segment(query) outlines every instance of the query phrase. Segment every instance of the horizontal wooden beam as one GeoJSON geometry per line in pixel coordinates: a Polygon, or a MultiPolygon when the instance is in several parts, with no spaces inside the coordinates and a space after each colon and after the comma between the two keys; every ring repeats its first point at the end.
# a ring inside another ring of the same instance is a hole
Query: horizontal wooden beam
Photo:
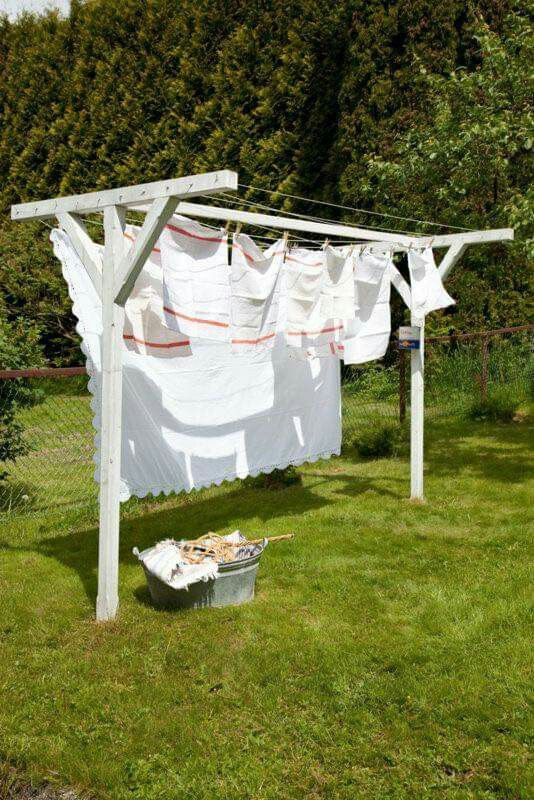
{"type": "Polygon", "coordinates": [[[465,245],[489,243],[503,241],[510,241],[514,239],[514,230],[510,228],[492,229],[451,234],[440,235],[425,237],[419,236],[415,241],[412,237],[412,242],[416,242],[415,246],[420,247],[428,246],[435,248],[448,247],[452,245],[465,245]]]}
{"type": "Polygon", "coordinates": [[[435,248],[466,247],[472,244],[480,244],[514,240],[514,230],[509,228],[503,229],[493,229],[460,233],[431,236],[422,236],[418,233],[411,236],[404,236],[408,244],[399,244],[392,246],[390,241],[383,237],[376,237],[376,242],[372,242],[374,247],[384,246],[397,252],[406,252],[414,248],[421,248],[430,247],[435,248]]]}
{"type": "Polygon", "coordinates": [[[435,247],[448,247],[454,244],[477,244],[511,240],[514,238],[514,230],[509,228],[480,231],[470,231],[461,233],[440,235],[429,237],[416,234],[411,235],[373,230],[335,222],[328,223],[298,218],[290,218],[281,216],[242,211],[236,209],[185,202],[180,202],[176,212],[188,216],[233,222],[283,230],[292,230],[330,236],[336,236],[358,240],[363,240],[390,247],[395,250],[402,251],[412,248],[435,247]]]}
{"type": "Polygon", "coordinates": [[[330,223],[318,222],[311,220],[248,212],[216,206],[211,206],[186,202],[180,202],[177,208],[177,213],[189,216],[253,225],[282,230],[289,230],[313,233],[326,236],[337,236],[349,239],[390,242],[408,246],[418,237],[410,237],[400,234],[371,230],[334,222],[330,223]]]}
{"type": "Polygon", "coordinates": [[[238,174],[228,169],[214,172],[194,175],[168,180],[82,194],[14,205],[11,209],[12,220],[47,219],[65,213],[87,214],[97,212],[108,206],[118,205],[134,208],[161,197],[192,197],[220,191],[230,191],[238,189],[238,174]]]}

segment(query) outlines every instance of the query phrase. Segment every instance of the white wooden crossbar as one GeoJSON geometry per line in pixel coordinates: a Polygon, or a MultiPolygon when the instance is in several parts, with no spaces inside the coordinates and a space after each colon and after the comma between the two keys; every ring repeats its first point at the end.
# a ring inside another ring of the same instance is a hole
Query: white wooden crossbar
{"type": "Polygon", "coordinates": [[[291,217],[277,216],[214,206],[185,202],[180,202],[177,208],[177,213],[185,215],[229,222],[235,222],[281,230],[299,231],[318,234],[325,237],[332,236],[344,237],[348,239],[390,242],[407,246],[413,244],[413,238],[405,235],[372,230],[336,222],[328,223],[291,217]]]}
{"type": "Polygon", "coordinates": [[[509,228],[480,231],[470,231],[431,237],[418,234],[404,234],[363,228],[345,223],[328,223],[291,217],[277,216],[253,212],[241,211],[236,209],[181,201],[177,208],[177,213],[188,216],[253,225],[282,230],[291,230],[372,242],[392,246],[394,250],[402,251],[407,249],[427,247],[440,248],[449,247],[454,244],[477,244],[511,240],[514,238],[514,230],[509,228]]]}
{"type": "Polygon", "coordinates": [[[60,213],[86,214],[101,211],[107,206],[118,205],[130,208],[135,208],[155,199],[165,197],[193,197],[219,191],[238,190],[238,173],[228,170],[221,170],[215,172],[193,175],[180,178],[83,194],[15,205],[11,209],[12,220],[45,219],[56,217],[60,213]]]}
{"type": "MultiPolygon", "coordinates": [[[[347,224],[241,211],[236,209],[187,202],[191,197],[238,189],[238,174],[228,169],[176,179],[14,205],[11,210],[12,219],[20,220],[57,218],[62,229],[68,234],[102,301],[102,419],[100,465],[100,510],[97,619],[102,621],[114,618],[118,607],[119,511],[122,393],[122,336],[125,304],[155,242],[175,208],[182,215],[260,226],[273,229],[297,231],[372,243],[376,247],[383,246],[393,251],[405,251],[413,247],[449,248],[438,267],[444,280],[469,245],[512,240],[514,235],[513,229],[464,232],[431,237],[373,230],[347,224]],[[89,236],[80,215],[104,212],[105,249],[103,257],[89,236]],[[128,207],[147,214],[133,246],[127,253],[124,238],[125,212],[128,207]]],[[[420,348],[411,352],[411,498],[423,500],[424,370],[424,339],[420,348]]],[[[411,304],[410,287],[396,268],[391,281],[410,308],[411,304]]],[[[412,316],[412,324],[420,326],[424,338],[424,320],[412,316]]]]}

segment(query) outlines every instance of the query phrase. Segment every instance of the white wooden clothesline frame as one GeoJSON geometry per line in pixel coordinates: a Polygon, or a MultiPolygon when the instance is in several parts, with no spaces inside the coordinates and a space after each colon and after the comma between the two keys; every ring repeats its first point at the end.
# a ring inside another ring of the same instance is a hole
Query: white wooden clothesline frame
{"type": "MultiPolygon", "coordinates": [[[[438,268],[444,281],[467,247],[472,244],[512,240],[515,235],[511,228],[432,236],[409,235],[368,229],[341,223],[320,222],[301,218],[256,213],[187,202],[190,198],[238,189],[238,174],[228,169],[175,179],[15,205],[11,209],[12,220],[55,219],[68,235],[102,302],[102,413],[100,467],[97,620],[113,620],[118,610],[118,581],[120,510],[119,490],[120,474],[122,393],[121,345],[124,320],[124,306],[155,243],[173,213],[202,218],[293,231],[365,241],[397,251],[427,247],[448,248],[438,268]],[[82,215],[104,212],[104,246],[103,257],[86,230],[82,215]],[[124,234],[126,209],[144,212],[145,218],[133,247],[126,253],[124,234]]],[[[411,352],[411,499],[423,500],[424,398],[424,320],[411,315],[411,324],[421,326],[421,348],[411,352]]],[[[408,283],[398,274],[392,282],[409,307],[411,295],[408,283]]]]}

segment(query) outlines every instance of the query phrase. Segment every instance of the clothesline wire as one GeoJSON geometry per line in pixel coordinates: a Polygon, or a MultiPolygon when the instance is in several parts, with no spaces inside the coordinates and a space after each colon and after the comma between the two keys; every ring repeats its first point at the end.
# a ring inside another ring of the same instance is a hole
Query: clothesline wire
{"type": "MultiPolygon", "coordinates": [[[[217,201],[217,199],[222,197],[225,201],[237,205],[243,205],[277,213],[286,216],[317,222],[332,224],[344,224],[328,218],[283,211],[277,208],[250,201],[230,195],[224,192],[220,192],[216,196],[212,195],[204,195],[212,200],[217,201]]],[[[410,235],[412,236],[417,235],[412,231],[399,230],[391,231],[391,229],[374,226],[367,226],[367,229],[380,232],[395,233],[410,235]]]]}
{"type": "MultiPolygon", "coordinates": [[[[281,236],[266,236],[258,234],[254,234],[255,238],[264,239],[270,241],[277,241],[281,236]]],[[[205,227],[218,232],[221,230],[221,226],[214,226],[204,222],[201,223],[205,227]]],[[[311,240],[300,237],[295,237],[291,236],[290,238],[295,240],[302,241],[306,241],[310,242],[311,240]]],[[[263,230],[266,230],[272,233],[272,229],[262,226],[251,226],[254,227],[258,227],[263,230]]],[[[132,224],[138,224],[138,222],[130,219],[130,220],[126,219],[132,224]]]]}
{"type": "MultiPolygon", "coordinates": [[[[303,236],[297,236],[288,233],[288,240],[294,245],[302,244],[300,243],[315,245],[315,247],[308,247],[309,250],[317,249],[319,250],[324,247],[324,239],[308,239],[303,236]]],[[[370,246],[374,243],[365,240],[345,239],[336,239],[336,244],[343,245],[353,245],[366,244],[370,246]]],[[[254,239],[261,239],[262,241],[275,242],[283,237],[277,236],[265,236],[265,234],[253,233],[254,239]]],[[[247,223],[247,227],[257,228],[261,230],[272,232],[273,229],[265,225],[259,225],[255,223],[247,223]]],[[[101,220],[95,219],[90,219],[86,217],[85,222],[90,225],[96,225],[100,228],[104,228],[104,224],[101,220]]],[[[203,222],[202,225],[207,228],[214,231],[220,231],[222,227],[213,225],[203,222]]],[[[139,225],[140,221],[131,217],[126,217],[126,221],[131,225],[139,225]]],[[[51,230],[54,230],[54,226],[44,220],[39,220],[51,230]]],[[[211,199],[211,195],[204,195],[209,198],[211,199]]]]}
{"type": "MultiPolygon", "coordinates": [[[[226,201],[235,205],[245,204],[249,207],[254,207],[301,219],[336,225],[342,225],[347,223],[338,222],[329,218],[319,217],[315,216],[282,211],[274,207],[266,206],[259,203],[240,198],[221,192],[217,196],[209,195],[204,195],[210,199],[215,200],[220,196],[226,201]]],[[[409,236],[416,237],[424,234],[399,229],[392,231],[389,227],[388,229],[375,226],[365,226],[370,230],[381,232],[404,234],[409,236]]],[[[366,244],[371,247],[375,242],[371,240],[336,239],[336,243],[361,244],[366,244]]],[[[406,247],[401,242],[387,241],[379,244],[388,244],[392,246],[396,245],[406,247]]],[[[318,242],[324,242],[324,237],[312,241],[318,242]]],[[[311,241],[303,239],[301,241],[311,241]]]]}
{"type": "MultiPolygon", "coordinates": [[[[315,249],[319,250],[323,248],[324,244],[322,240],[312,239],[297,236],[289,235],[288,239],[290,243],[296,246],[302,243],[316,246],[306,248],[311,250],[315,249]]],[[[268,242],[274,242],[278,241],[283,237],[277,236],[268,236],[254,233],[253,238],[268,242]]],[[[357,241],[350,239],[340,239],[335,242],[340,245],[354,245],[373,244],[363,241],[357,241]]],[[[87,224],[92,224],[102,228],[104,227],[103,222],[95,219],[86,219],[87,224]]],[[[42,224],[51,230],[55,230],[54,226],[44,220],[40,220],[42,224]]],[[[215,231],[220,231],[222,228],[202,223],[205,227],[215,231]]],[[[254,225],[248,226],[246,227],[252,227],[270,231],[273,229],[262,226],[254,225]]],[[[129,224],[136,225],[139,221],[127,217],[126,220],[129,224]]]]}
{"type": "MultiPolygon", "coordinates": [[[[254,234],[254,238],[273,242],[277,241],[282,237],[278,236],[267,236],[258,234],[254,234]]],[[[294,243],[303,242],[317,244],[317,240],[306,239],[302,237],[290,236],[290,240],[294,243]]],[[[90,219],[86,219],[87,224],[92,224],[102,228],[104,227],[102,220],[90,219]]],[[[55,230],[54,226],[44,220],[40,220],[45,226],[51,230],[55,230]]],[[[215,231],[220,231],[222,228],[202,223],[206,227],[215,231]]],[[[131,218],[126,218],[126,221],[130,224],[137,225],[139,221],[131,218]]],[[[252,226],[271,231],[273,229],[267,228],[263,228],[263,226],[252,226]]]]}
{"type": "Polygon", "coordinates": [[[337,204],[325,201],[321,201],[306,197],[287,193],[277,190],[270,190],[245,184],[238,183],[238,187],[273,195],[274,194],[293,199],[313,204],[326,206],[346,211],[350,211],[368,215],[379,216],[381,217],[413,222],[420,224],[437,227],[443,227],[455,230],[468,231],[472,231],[476,229],[443,223],[402,216],[384,212],[380,212],[337,204]]]}
{"type": "MultiPolygon", "coordinates": [[[[318,245],[321,243],[315,239],[311,239],[299,236],[287,235],[289,240],[295,243],[301,242],[305,243],[309,243],[318,245]]],[[[260,230],[272,231],[272,228],[254,223],[251,224],[247,223],[247,228],[249,227],[256,228],[260,230]]],[[[267,237],[257,234],[253,234],[255,238],[267,238],[276,241],[283,237],[280,236],[267,237]]]]}

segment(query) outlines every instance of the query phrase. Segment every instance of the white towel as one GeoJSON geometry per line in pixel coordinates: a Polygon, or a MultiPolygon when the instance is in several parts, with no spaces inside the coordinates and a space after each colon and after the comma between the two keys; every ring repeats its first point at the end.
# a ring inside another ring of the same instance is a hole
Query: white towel
{"type": "Polygon", "coordinates": [[[175,215],[160,236],[161,260],[163,274],[164,306],[166,320],[169,327],[187,337],[197,336],[218,341],[228,341],[230,320],[230,285],[227,235],[224,230],[214,230],[189,219],[175,215]]]}
{"type": "Polygon", "coordinates": [[[285,256],[285,289],[287,296],[286,340],[292,347],[300,347],[305,350],[322,347],[337,342],[341,339],[344,327],[341,319],[327,318],[323,317],[322,302],[327,279],[326,256],[324,251],[312,251],[297,247],[285,256]]]}
{"type": "Polygon", "coordinates": [[[280,279],[285,247],[283,240],[279,240],[263,253],[247,235],[234,235],[232,252],[231,271],[230,334],[233,352],[240,353],[260,348],[272,348],[276,334],[279,312],[280,279]]]}
{"type": "Polygon", "coordinates": [[[352,247],[347,252],[346,248],[334,248],[328,245],[325,249],[325,277],[321,292],[321,314],[326,319],[332,319],[347,320],[355,318],[354,256],[352,247]]]}
{"type": "Polygon", "coordinates": [[[358,364],[383,357],[388,347],[391,331],[390,297],[393,268],[391,254],[387,252],[364,250],[356,255],[354,276],[355,284],[355,319],[347,322],[345,339],[342,346],[343,359],[346,364],[358,364]]]}
{"type": "Polygon", "coordinates": [[[429,247],[421,251],[411,250],[408,254],[408,264],[410,273],[412,304],[411,310],[417,317],[423,317],[432,311],[447,307],[455,303],[445,289],[435,262],[432,248],[429,247]]]}
{"type": "Polygon", "coordinates": [[[138,548],[133,548],[133,552],[144,565],[149,572],[170,587],[176,590],[183,589],[188,589],[190,585],[201,581],[205,582],[215,578],[218,573],[218,563],[213,559],[207,558],[198,564],[190,564],[185,562],[180,550],[180,543],[170,540],[166,540],[156,544],[153,548],[143,553],[139,552],[138,548]]]}
{"type": "MultiPolygon", "coordinates": [[[[128,349],[140,354],[171,358],[191,355],[189,338],[168,327],[163,308],[163,300],[161,258],[160,249],[156,245],[137,279],[133,290],[125,305],[125,316],[123,338],[128,349]]],[[[140,229],[130,225],[125,229],[125,237],[129,247],[133,245],[140,229]]]]}

